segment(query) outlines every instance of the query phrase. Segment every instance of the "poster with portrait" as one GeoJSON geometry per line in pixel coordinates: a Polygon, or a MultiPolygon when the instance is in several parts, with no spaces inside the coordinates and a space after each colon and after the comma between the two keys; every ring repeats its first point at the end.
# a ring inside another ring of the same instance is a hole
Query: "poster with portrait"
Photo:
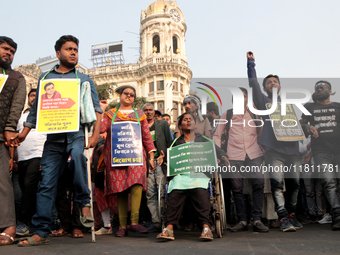
{"type": "Polygon", "coordinates": [[[8,75],[5,75],[1,74],[0,77],[0,94],[8,78],[8,75]]]}
{"type": "Polygon", "coordinates": [[[80,98],[80,87],[78,84],[76,79],[48,79],[40,82],[39,96],[37,110],[37,132],[49,134],[57,133],[74,132],[79,130],[79,124],[80,112],[79,108],[80,98]]]}
{"type": "Polygon", "coordinates": [[[129,166],[136,165],[134,166],[143,165],[143,152],[142,143],[141,128],[138,122],[125,121],[123,122],[115,122],[111,127],[111,166],[114,167],[129,166]]]}

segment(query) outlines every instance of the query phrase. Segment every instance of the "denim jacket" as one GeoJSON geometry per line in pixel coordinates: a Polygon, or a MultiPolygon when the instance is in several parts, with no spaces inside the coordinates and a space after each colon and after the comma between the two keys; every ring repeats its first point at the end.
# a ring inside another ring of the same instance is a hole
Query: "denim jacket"
{"type": "MultiPolygon", "coordinates": [[[[84,137],[85,135],[84,128],[80,123],[78,132],[72,132],[56,134],[47,134],[47,141],[53,142],[64,143],[64,142],[71,143],[76,139],[80,137],[84,137]]],[[[45,76],[46,72],[39,77],[38,85],[36,93],[36,98],[31,109],[26,122],[24,122],[24,127],[35,128],[36,124],[37,114],[37,103],[38,105],[37,98],[39,101],[40,95],[39,96],[40,84],[40,80],[45,76]]],[[[91,86],[91,92],[93,104],[95,111],[99,113],[103,113],[100,107],[98,96],[95,87],[94,83],[88,75],[78,72],[77,71],[78,78],[80,79],[81,85],[85,81],[89,81],[91,86]]],[[[68,79],[72,79],[76,78],[75,71],[76,69],[74,68],[67,72],[63,73],[57,71],[58,66],[57,64],[45,78],[46,79],[61,79],[63,78],[68,79]]]]}

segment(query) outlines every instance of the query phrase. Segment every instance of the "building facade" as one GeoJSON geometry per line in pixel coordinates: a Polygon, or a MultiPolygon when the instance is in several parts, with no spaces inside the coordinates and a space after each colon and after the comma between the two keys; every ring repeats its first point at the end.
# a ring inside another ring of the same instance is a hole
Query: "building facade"
{"type": "MultiPolygon", "coordinates": [[[[189,84],[192,77],[192,71],[188,68],[187,57],[185,47],[185,35],[187,28],[184,16],[182,12],[179,8],[176,1],[169,1],[159,0],[148,5],[146,9],[141,11],[140,24],[140,55],[139,62],[134,64],[116,65],[109,65],[91,69],[82,69],[81,71],[89,75],[94,82],[98,85],[116,83],[115,92],[120,86],[130,85],[135,88],[138,96],[146,97],[148,101],[154,104],[154,108],[159,110],[163,113],[167,113],[172,116],[172,120],[176,121],[178,116],[182,113],[183,109],[182,103],[184,98],[189,92],[189,84]]],[[[108,101],[119,101],[119,95],[115,93],[108,101]]],[[[22,71],[26,66],[18,66],[15,70],[22,71]]],[[[31,81],[28,85],[32,87],[31,81]]],[[[34,78],[39,77],[38,73],[34,78]]]]}

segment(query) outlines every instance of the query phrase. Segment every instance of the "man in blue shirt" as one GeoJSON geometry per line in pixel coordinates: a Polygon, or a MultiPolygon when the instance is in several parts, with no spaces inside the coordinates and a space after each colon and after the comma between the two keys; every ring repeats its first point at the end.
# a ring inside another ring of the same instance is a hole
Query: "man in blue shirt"
{"type": "MultiPolygon", "coordinates": [[[[275,204],[275,209],[281,222],[281,229],[283,232],[294,231],[303,227],[302,224],[297,221],[295,214],[297,206],[297,201],[299,190],[299,175],[298,171],[292,171],[289,173],[285,173],[280,170],[278,171],[269,171],[272,192],[275,204]],[[283,194],[283,193],[284,179],[285,181],[287,202],[283,194]]],[[[262,116],[264,123],[260,144],[265,148],[265,159],[268,169],[282,169],[281,166],[288,166],[289,169],[299,169],[300,159],[298,141],[289,142],[278,141],[275,136],[270,119],[268,115],[262,116]]],[[[272,103],[273,95],[273,88],[277,88],[277,101],[282,102],[279,93],[281,87],[279,77],[276,75],[268,75],[263,82],[263,89],[267,94],[267,96],[261,92],[261,89],[257,79],[255,68],[255,60],[252,52],[247,52],[247,62],[249,85],[253,90],[253,102],[258,110],[267,110],[266,105],[268,103],[272,103]]]]}
{"type": "MultiPolygon", "coordinates": [[[[33,216],[32,223],[34,235],[26,240],[19,243],[19,246],[24,246],[44,244],[48,243],[47,238],[50,232],[49,225],[51,221],[51,215],[52,207],[55,201],[58,180],[61,175],[69,156],[71,156],[71,160],[68,167],[74,171],[74,186],[77,192],[75,199],[82,211],[82,216],[92,217],[90,209],[90,192],[87,181],[87,171],[86,158],[83,154],[85,134],[84,133],[84,127],[80,123],[79,131],[66,133],[48,134],[41,161],[42,173],[42,180],[37,195],[37,213],[33,216]]],[[[85,149],[94,147],[99,137],[100,123],[102,110],[100,108],[99,102],[96,90],[93,82],[88,75],[77,73],[76,66],[78,62],[78,46],[79,42],[77,38],[67,35],[60,38],[55,44],[56,56],[58,57],[60,64],[55,66],[47,73],[42,74],[39,79],[36,98],[26,122],[24,124],[24,129],[17,137],[19,143],[23,141],[31,129],[36,126],[37,112],[38,101],[40,97],[39,93],[40,81],[44,76],[46,79],[80,79],[81,84],[85,81],[90,81],[92,101],[96,114],[97,120],[94,125],[93,134],[89,139],[88,144],[85,149]]]]}

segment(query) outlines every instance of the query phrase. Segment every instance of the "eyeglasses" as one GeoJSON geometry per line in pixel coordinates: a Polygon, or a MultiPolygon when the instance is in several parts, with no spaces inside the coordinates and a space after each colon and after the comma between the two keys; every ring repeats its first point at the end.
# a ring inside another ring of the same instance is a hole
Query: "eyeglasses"
{"type": "Polygon", "coordinates": [[[126,92],[123,92],[124,95],[133,97],[136,95],[134,93],[130,93],[125,91],[126,92]]]}
{"type": "Polygon", "coordinates": [[[326,83],[319,83],[315,85],[315,90],[322,89],[327,89],[325,88],[331,89],[330,85],[326,83]]]}

